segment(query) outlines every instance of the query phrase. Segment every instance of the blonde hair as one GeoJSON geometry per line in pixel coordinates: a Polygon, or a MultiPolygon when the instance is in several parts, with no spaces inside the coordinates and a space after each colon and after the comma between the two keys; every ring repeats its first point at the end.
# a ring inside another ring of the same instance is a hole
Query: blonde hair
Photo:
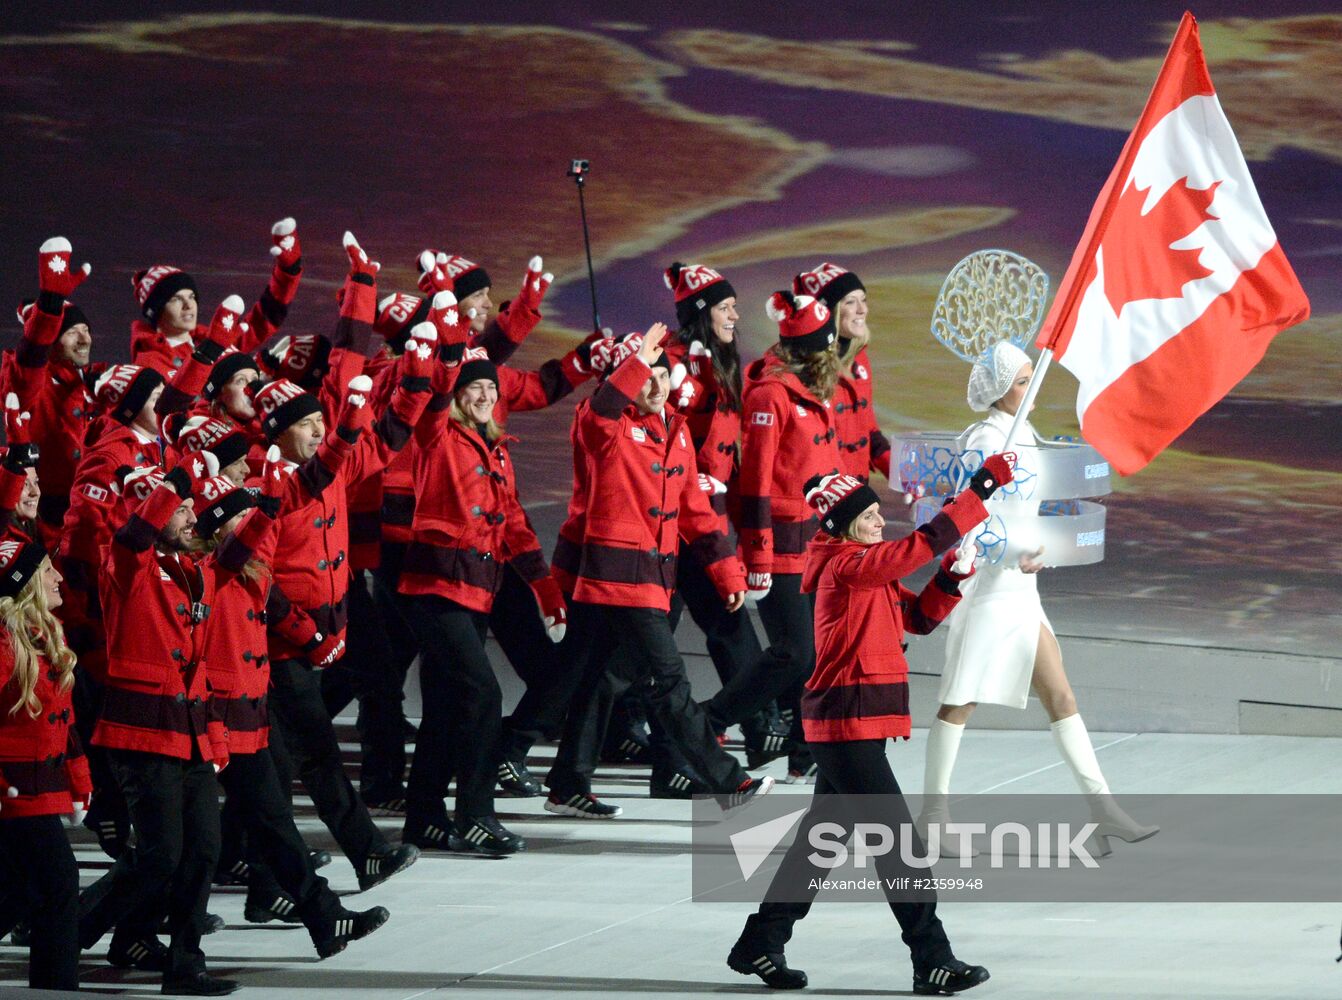
{"type": "Polygon", "coordinates": [[[836,341],[823,350],[809,353],[796,352],[780,344],[772,349],[781,364],[782,370],[795,376],[818,399],[823,402],[831,398],[838,384],[842,369],[842,362],[839,356],[836,341]]]}
{"type": "Polygon", "coordinates": [[[42,705],[36,695],[36,688],[42,668],[40,659],[44,654],[59,674],[60,690],[68,690],[74,683],[73,671],[76,661],[75,655],[67,646],[61,624],[51,612],[42,580],[43,575],[50,562],[49,558],[44,558],[38,569],[15,597],[0,597],[0,624],[8,633],[13,649],[15,664],[12,683],[17,687],[19,696],[7,713],[14,716],[23,707],[32,719],[41,715],[42,705]]]}
{"type": "MultiPolygon", "coordinates": [[[[271,578],[272,574],[270,566],[266,562],[254,557],[248,560],[236,574],[249,583],[263,582],[271,578]]],[[[220,540],[217,533],[209,538],[194,536],[190,539],[186,552],[203,555],[213,553],[217,550],[220,540]]],[[[222,533],[225,537],[233,532],[222,533]]]]}
{"type": "MultiPolygon", "coordinates": [[[[449,411],[449,416],[459,424],[474,431],[479,425],[461,406],[458,400],[458,394],[454,392],[449,411]]],[[[496,423],[491,415],[490,420],[483,425],[487,444],[491,445],[504,435],[503,429],[496,423]]]]}

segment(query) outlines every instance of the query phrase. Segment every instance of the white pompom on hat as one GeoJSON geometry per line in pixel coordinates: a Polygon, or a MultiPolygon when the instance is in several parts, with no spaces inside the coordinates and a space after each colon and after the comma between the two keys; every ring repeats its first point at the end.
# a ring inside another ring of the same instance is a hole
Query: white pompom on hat
{"type": "Polygon", "coordinates": [[[1006,340],[995,345],[981,358],[973,364],[968,381],[967,400],[971,409],[977,412],[986,412],[1009,391],[1017,375],[1024,366],[1031,363],[1031,359],[1022,349],[1006,340]]]}

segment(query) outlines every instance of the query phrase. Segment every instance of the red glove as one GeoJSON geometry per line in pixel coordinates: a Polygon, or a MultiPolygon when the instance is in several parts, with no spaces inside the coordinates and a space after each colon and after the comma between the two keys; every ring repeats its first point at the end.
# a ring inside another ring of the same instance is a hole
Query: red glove
{"type": "Polygon", "coordinates": [[[301,247],[296,228],[296,221],[291,217],[286,217],[273,225],[271,231],[273,245],[269,252],[276,258],[275,263],[288,273],[292,273],[301,266],[301,247]]]}
{"type": "Polygon", "coordinates": [[[417,259],[417,264],[420,274],[417,284],[419,289],[428,296],[443,291],[453,291],[454,282],[447,274],[443,266],[449,260],[445,253],[428,250],[423,250],[417,259]]]}
{"type": "Polygon", "coordinates": [[[380,263],[371,260],[352,234],[346,230],[342,241],[350,263],[350,270],[340,294],[340,317],[372,325],[376,316],[376,275],[380,269],[380,263]]]}
{"type": "Polygon", "coordinates": [[[45,241],[39,249],[39,284],[41,293],[52,296],[59,296],[62,302],[91,274],[91,264],[85,263],[80,268],[72,270],[71,265],[72,246],[65,237],[54,237],[45,241]]]}
{"type": "MultiPolygon", "coordinates": [[[[968,488],[978,495],[981,500],[987,501],[998,488],[1013,481],[1012,467],[1007,457],[1000,455],[992,455],[985,460],[982,466],[971,479],[968,488]]],[[[1013,462],[1015,455],[1009,456],[1013,462]]]]}
{"type": "Polygon", "coordinates": [[[559,644],[566,634],[567,614],[567,607],[560,588],[552,576],[548,575],[533,581],[529,584],[536,598],[542,621],[548,636],[553,643],[559,644]]]}
{"type": "Polygon", "coordinates": [[[422,322],[413,327],[400,360],[401,385],[409,392],[430,392],[430,380],[436,364],[435,355],[437,350],[438,336],[437,330],[432,322],[422,322]]]}
{"type": "Polygon", "coordinates": [[[470,322],[470,315],[461,313],[454,295],[451,291],[440,291],[433,296],[429,313],[429,320],[435,328],[441,356],[446,363],[453,364],[460,361],[471,331],[470,322]]]}
{"type": "Polygon", "coordinates": [[[274,520],[279,517],[284,489],[285,466],[280,450],[277,445],[271,445],[266,454],[261,474],[261,492],[258,498],[258,506],[264,515],[274,520]]]}
{"type": "Polygon", "coordinates": [[[770,572],[753,571],[747,573],[747,598],[753,601],[757,601],[767,596],[772,586],[772,577],[770,572]]]}
{"type": "Polygon", "coordinates": [[[196,351],[206,356],[210,361],[217,360],[226,348],[236,345],[239,333],[247,327],[241,321],[245,306],[241,297],[235,294],[227,297],[216,310],[211,321],[206,339],[196,346],[196,351]]]}
{"type": "Polygon", "coordinates": [[[30,445],[33,441],[31,413],[23,409],[17,394],[11,392],[6,395],[4,402],[5,406],[4,422],[6,442],[10,449],[30,445]]]}
{"type": "Polygon", "coordinates": [[[199,490],[204,481],[219,474],[219,463],[217,457],[207,450],[185,452],[173,471],[180,469],[184,471],[190,479],[190,496],[194,496],[199,490]]]}
{"type": "Polygon", "coordinates": [[[358,375],[348,382],[348,392],[342,404],[337,418],[338,430],[342,438],[347,441],[355,441],[361,432],[372,425],[374,417],[371,407],[366,404],[373,387],[372,379],[366,375],[358,375]]]}
{"type": "Polygon", "coordinates": [[[318,631],[304,648],[304,653],[309,663],[314,667],[321,668],[327,667],[343,657],[345,650],[345,639],[332,636],[327,636],[318,631]]]}
{"type": "Polygon", "coordinates": [[[541,302],[553,279],[553,274],[541,272],[543,262],[541,256],[533,256],[529,262],[520,292],[500,313],[498,319],[499,326],[511,341],[520,343],[540,321],[541,315],[539,311],[541,302]]]}

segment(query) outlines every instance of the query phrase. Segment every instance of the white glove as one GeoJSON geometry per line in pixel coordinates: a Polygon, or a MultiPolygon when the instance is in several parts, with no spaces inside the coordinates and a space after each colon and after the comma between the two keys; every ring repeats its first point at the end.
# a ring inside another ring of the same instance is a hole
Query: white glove
{"type": "Polygon", "coordinates": [[[977,547],[971,538],[964,538],[956,551],[956,558],[951,567],[952,572],[961,575],[967,575],[972,571],[977,554],[977,547]]]}
{"type": "Polygon", "coordinates": [[[72,812],[65,818],[66,824],[69,828],[74,829],[81,827],[87,815],[88,806],[91,800],[91,795],[89,801],[74,801],[72,804],[72,812]]]}
{"type": "Polygon", "coordinates": [[[706,473],[699,473],[698,479],[699,483],[699,487],[702,491],[711,495],[720,495],[727,492],[727,485],[706,473]]]}
{"type": "Polygon", "coordinates": [[[772,577],[770,572],[747,572],[747,587],[746,598],[751,601],[757,601],[767,596],[772,586],[772,577]]]}

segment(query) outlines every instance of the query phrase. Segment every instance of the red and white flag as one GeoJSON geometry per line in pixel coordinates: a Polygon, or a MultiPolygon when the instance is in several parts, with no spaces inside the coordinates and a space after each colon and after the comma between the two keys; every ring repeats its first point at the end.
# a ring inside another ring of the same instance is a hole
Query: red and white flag
{"type": "Polygon", "coordinates": [[[1080,382],[1077,409],[1084,437],[1123,475],[1138,471],[1254,368],[1275,334],[1309,317],[1309,303],[1262,208],[1242,153],[1217,98],[1207,70],[1194,17],[1186,12],[1143,112],[1092,210],[1086,229],[1038,337],[1037,346],[1050,349],[1080,382]]]}

